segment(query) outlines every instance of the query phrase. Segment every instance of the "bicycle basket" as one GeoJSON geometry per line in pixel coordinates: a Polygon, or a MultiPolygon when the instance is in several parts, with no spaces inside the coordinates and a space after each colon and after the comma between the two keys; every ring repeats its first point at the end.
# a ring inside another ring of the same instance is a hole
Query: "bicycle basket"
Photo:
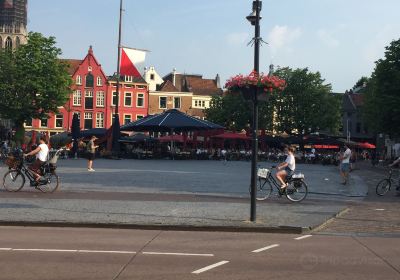
{"type": "Polygon", "coordinates": [[[293,175],[292,178],[295,179],[304,179],[305,178],[304,174],[300,173],[297,173],[293,175]]]}
{"type": "Polygon", "coordinates": [[[47,162],[53,165],[56,165],[59,155],[57,153],[47,162]]]}
{"type": "Polygon", "coordinates": [[[5,164],[11,168],[11,169],[15,169],[19,166],[20,162],[18,159],[13,156],[8,156],[5,162],[5,164]]]}
{"type": "Polygon", "coordinates": [[[270,171],[268,170],[270,169],[263,168],[259,168],[257,172],[257,176],[263,178],[267,178],[268,175],[270,171]]]}

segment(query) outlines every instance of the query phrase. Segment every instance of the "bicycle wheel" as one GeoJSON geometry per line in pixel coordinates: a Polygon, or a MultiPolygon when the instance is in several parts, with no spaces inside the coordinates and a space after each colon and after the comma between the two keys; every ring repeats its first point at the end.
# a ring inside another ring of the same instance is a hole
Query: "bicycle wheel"
{"type": "Polygon", "coordinates": [[[383,179],[377,184],[376,189],[376,194],[380,196],[382,196],[384,195],[390,190],[391,186],[391,181],[388,179],[383,179]]]}
{"type": "Polygon", "coordinates": [[[259,176],[258,181],[257,188],[256,199],[260,201],[267,199],[271,194],[273,190],[272,185],[264,178],[260,178],[259,176]]]}
{"type": "Polygon", "coordinates": [[[44,193],[52,193],[58,189],[59,185],[59,176],[54,173],[48,173],[44,176],[44,180],[46,180],[46,183],[42,184],[40,184],[37,188],[44,193]]]}
{"type": "Polygon", "coordinates": [[[17,192],[22,189],[25,183],[25,177],[21,172],[17,170],[12,169],[5,173],[5,174],[3,178],[3,186],[7,191],[12,192],[17,192]]]}
{"type": "Polygon", "coordinates": [[[299,202],[305,199],[308,193],[308,188],[305,182],[301,180],[294,180],[296,181],[292,181],[288,182],[288,186],[286,187],[285,194],[288,199],[293,202],[299,202]]]}

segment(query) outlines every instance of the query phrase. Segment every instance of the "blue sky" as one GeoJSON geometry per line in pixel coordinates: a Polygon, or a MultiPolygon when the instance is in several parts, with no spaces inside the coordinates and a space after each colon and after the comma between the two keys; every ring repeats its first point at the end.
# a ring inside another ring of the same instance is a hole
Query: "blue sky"
{"type": "MultiPolygon", "coordinates": [[[[361,76],[369,76],[373,70],[375,61],[384,56],[384,48],[392,41],[400,38],[400,18],[398,14],[400,7],[400,0],[263,0],[261,34],[264,40],[270,44],[261,47],[260,69],[267,72],[269,64],[299,68],[308,67],[312,72],[319,71],[327,83],[331,83],[334,91],[342,92],[352,87],[361,76]]],[[[151,51],[147,56],[145,66],[155,66],[160,75],[164,76],[176,68],[178,72],[203,74],[205,78],[214,78],[218,72],[223,83],[230,76],[240,73],[247,74],[253,69],[253,48],[246,45],[254,35],[254,29],[244,18],[251,12],[251,0],[124,0],[123,36],[122,41],[125,46],[147,49],[151,51]]],[[[94,52],[107,74],[111,74],[116,71],[117,43],[119,0],[28,0],[28,30],[56,37],[58,46],[62,49],[64,58],[82,59],[86,55],[89,45],[93,46],[94,52]]]]}

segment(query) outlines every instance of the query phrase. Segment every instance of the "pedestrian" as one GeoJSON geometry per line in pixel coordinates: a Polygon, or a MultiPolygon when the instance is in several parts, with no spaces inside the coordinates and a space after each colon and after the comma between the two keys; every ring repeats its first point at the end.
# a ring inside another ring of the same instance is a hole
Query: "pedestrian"
{"type": "Polygon", "coordinates": [[[95,145],[94,141],[99,138],[93,135],[88,143],[86,147],[87,151],[88,167],[87,165],[88,171],[92,172],[95,171],[92,167],[93,165],[93,161],[95,157],[96,149],[99,147],[95,145]]]}
{"type": "Polygon", "coordinates": [[[346,185],[348,181],[348,179],[350,169],[350,165],[351,151],[347,145],[346,143],[344,146],[344,153],[341,155],[340,160],[341,161],[340,166],[340,173],[343,179],[342,185],[346,185]]]}

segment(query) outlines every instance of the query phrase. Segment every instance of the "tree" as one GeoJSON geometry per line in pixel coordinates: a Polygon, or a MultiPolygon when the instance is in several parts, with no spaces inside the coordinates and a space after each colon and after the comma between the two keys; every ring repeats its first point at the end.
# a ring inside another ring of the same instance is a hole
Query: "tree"
{"type": "Polygon", "coordinates": [[[384,58],[377,61],[374,71],[367,85],[365,96],[365,106],[364,113],[365,119],[369,127],[375,132],[382,132],[388,134],[393,137],[400,137],[400,132],[399,128],[400,124],[400,39],[392,42],[386,47],[385,56],[384,58]]]}
{"type": "Polygon", "coordinates": [[[22,45],[14,52],[3,50],[0,51],[0,113],[1,117],[12,120],[17,128],[17,139],[20,144],[25,131],[23,127],[24,122],[33,118],[38,119],[47,118],[50,112],[57,113],[58,107],[64,105],[68,98],[70,91],[71,79],[67,71],[67,65],[61,62],[57,57],[61,54],[61,50],[55,46],[56,42],[54,37],[47,38],[40,34],[31,32],[28,36],[28,41],[26,45],[22,45]]]}
{"type": "Polygon", "coordinates": [[[353,87],[352,89],[354,90],[360,87],[364,87],[364,85],[368,84],[369,80],[369,78],[368,77],[362,76],[356,83],[353,87]]]}
{"type": "Polygon", "coordinates": [[[287,67],[278,69],[274,74],[286,80],[286,87],[277,100],[276,109],[277,113],[276,124],[278,131],[290,134],[294,132],[301,134],[305,134],[322,130],[326,130],[332,133],[337,133],[340,126],[340,118],[341,106],[340,97],[331,93],[331,84],[324,84],[325,80],[321,78],[320,72],[312,73],[307,68],[301,69],[292,69],[287,67]]]}

